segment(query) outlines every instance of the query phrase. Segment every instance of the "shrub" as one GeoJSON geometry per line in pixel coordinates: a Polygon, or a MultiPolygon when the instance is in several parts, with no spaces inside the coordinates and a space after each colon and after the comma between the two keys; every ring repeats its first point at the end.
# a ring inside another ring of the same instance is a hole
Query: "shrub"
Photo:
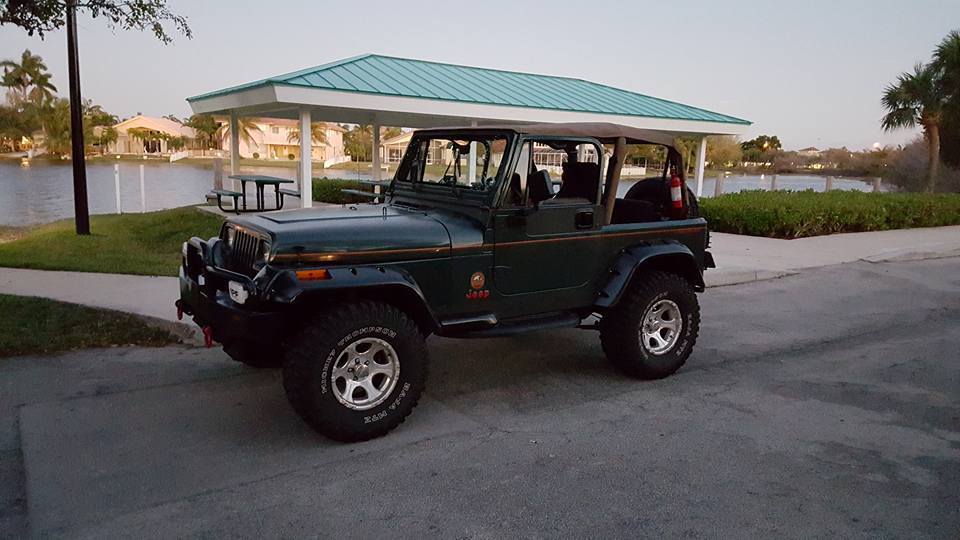
{"type": "Polygon", "coordinates": [[[711,230],[739,234],[780,238],[796,238],[839,233],[953,225],[960,224],[960,194],[872,193],[852,191],[834,191],[823,193],[808,191],[795,192],[785,191],[747,191],[714,198],[705,198],[700,201],[702,215],[708,220],[711,230]]]}
{"type": "Polygon", "coordinates": [[[252,155],[252,158],[255,159],[260,159],[260,155],[258,152],[254,152],[252,155]]]}
{"type": "Polygon", "coordinates": [[[363,202],[368,202],[372,199],[360,196],[342,192],[341,189],[351,189],[369,192],[373,191],[371,186],[355,180],[335,179],[324,178],[313,178],[312,185],[313,201],[337,204],[349,204],[363,202]]]}

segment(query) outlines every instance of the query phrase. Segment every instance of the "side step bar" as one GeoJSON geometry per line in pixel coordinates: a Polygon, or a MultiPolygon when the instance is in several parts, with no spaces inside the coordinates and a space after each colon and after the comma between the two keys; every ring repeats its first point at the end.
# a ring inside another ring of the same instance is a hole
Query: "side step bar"
{"type": "Polygon", "coordinates": [[[502,321],[498,321],[493,315],[475,319],[450,321],[443,324],[440,334],[445,337],[468,338],[477,338],[500,337],[551,329],[564,328],[575,328],[580,324],[581,320],[580,316],[573,312],[559,312],[533,317],[527,317],[502,321]]]}

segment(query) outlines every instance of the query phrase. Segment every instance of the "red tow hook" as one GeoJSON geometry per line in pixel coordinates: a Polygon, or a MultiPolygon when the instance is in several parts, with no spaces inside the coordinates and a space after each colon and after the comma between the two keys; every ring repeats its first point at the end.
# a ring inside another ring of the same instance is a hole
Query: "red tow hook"
{"type": "Polygon", "coordinates": [[[207,348],[211,348],[213,345],[213,330],[211,326],[203,326],[202,330],[204,337],[204,343],[207,348]]]}
{"type": "Polygon", "coordinates": [[[174,303],[177,309],[177,319],[182,321],[184,312],[183,309],[182,300],[178,300],[174,303]]]}

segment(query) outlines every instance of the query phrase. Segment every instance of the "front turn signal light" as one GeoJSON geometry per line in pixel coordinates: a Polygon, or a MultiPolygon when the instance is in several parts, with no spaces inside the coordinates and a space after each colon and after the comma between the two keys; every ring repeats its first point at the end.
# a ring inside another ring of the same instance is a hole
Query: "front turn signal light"
{"type": "Polygon", "coordinates": [[[327,280],[333,278],[327,269],[313,269],[311,270],[299,270],[295,273],[298,280],[303,281],[312,281],[327,280]]]}

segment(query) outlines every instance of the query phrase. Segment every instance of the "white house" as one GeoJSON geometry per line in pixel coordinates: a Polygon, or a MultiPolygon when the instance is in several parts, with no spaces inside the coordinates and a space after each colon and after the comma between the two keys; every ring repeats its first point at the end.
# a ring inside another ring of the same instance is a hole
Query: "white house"
{"type": "Polygon", "coordinates": [[[173,137],[181,137],[187,140],[191,140],[196,136],[193,129],[169,119],[138,115],[114,125],[118,135],[116,141],[108,146],[108,153],[115,154],[166,154],[173,151],[168,147],[168,138],[173,137]],[[129,130],[143,131],[149,135],[143,138],[133,136],[129,130]]]}
{"type": "MultiPolygon", "coordinates": [[[[240,156],[246,158],[298,160],[300,155],[299,130],[298,121],[292,120],[265,118],[245,118],[241,125],[247,123],[246,135],[241,133],[239,150],[240,156]]],[[[343,139],[344,128],[334,123],[323,123],[324,141],[311,141],[311,157],[315,162],[347,157],[344,150],[343,139]]],[[[224,141],[229,140],[229,134],[224,131],[224,141]]],[[[228,146],[225,141],[224,147],[228,146]]]]}

